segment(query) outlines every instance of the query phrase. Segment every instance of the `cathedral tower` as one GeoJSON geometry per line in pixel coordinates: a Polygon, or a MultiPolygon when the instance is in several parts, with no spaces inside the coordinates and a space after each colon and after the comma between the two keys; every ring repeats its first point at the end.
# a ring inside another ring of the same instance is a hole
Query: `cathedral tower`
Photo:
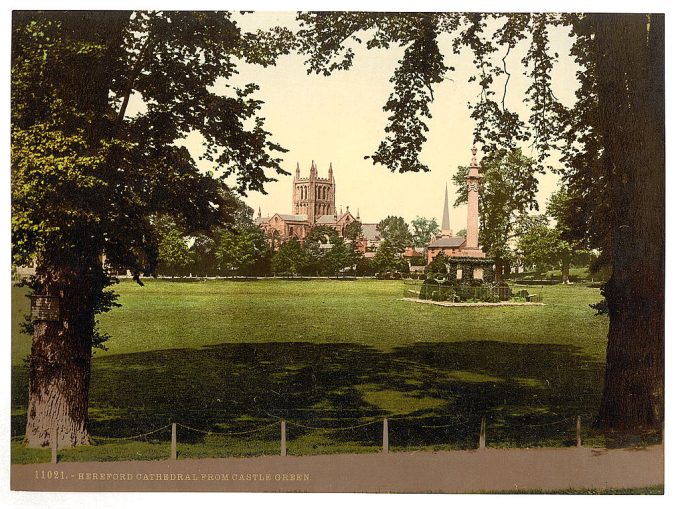
{"type": "Polygon", "coordinates": [[[327,178],[319,177],[317,166],[313,160],[310,168],[309,177],[300,177],[299,164],[298,164],[293,182],[293,202],[292,213],[296,215],[306,215],[308,221],[313,223],[322,215],[335,215],[335,183],[333,173],[332,164],[330,165],[327,178]]]}

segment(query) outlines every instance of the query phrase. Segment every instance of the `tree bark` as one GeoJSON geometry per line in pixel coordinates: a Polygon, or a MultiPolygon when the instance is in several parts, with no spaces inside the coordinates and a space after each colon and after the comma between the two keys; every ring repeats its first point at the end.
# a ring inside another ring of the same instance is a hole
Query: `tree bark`
{"type": "Polygon", "coordinates": [[[28,416],[26,431],[26,444],[31,447],[49,447],[56,438],[59,449],[89,444],[88,423],[88,400],[90,376],[91,354],[89,342],[78,337],[61,322],[37,322],[34,327],[33,343],[31,353],[28,416]]]}
{"type": "Polygon", "coordinates": [[[597,64],[601,90],[599,94],[604,122],[605,155],[610,161],[614,194],[613,203],[619,219],[613,226],[613,274],[604,289],[610,318],[604,390],[596,425],[608,431],[662,430],[664,419],[664,177],[665,172],[664,107],[664,15],[637,15],[617,16],[617,23],[600,21],[596,33],[602,49],[597,64]]]}
{"type": "Polygon", "coordinates": [[[107,279],[96,254],[83,255],[79,260],[74,254],[73,259],[75,267],[65,268],[53,268],[38,267],[34,290],[35,294],[59,298],[59,321],[39,321],[34,323],[29,373],[29,395],[25,442],[30,447],[49,447],[56,438],[59,449],[89,444],[88,411],[92,342],[97,306],[107,279]]]}

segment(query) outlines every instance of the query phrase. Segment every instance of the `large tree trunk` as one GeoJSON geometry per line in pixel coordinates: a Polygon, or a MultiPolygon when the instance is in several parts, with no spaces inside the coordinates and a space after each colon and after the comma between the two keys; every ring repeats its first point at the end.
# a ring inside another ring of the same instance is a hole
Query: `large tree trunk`
{"type": "Polygon", "coordinates": [[[604,390],[598,418],[596,424],[606,430],[626,431],[662,428],[664,419],[664,159],[664,52],[663,15],[626,15],[618,18],[616,23],[599,20],[596,33],[601,49],[597,63],[601,89],[599,94],[603,116],[607,119],[604,139],[606,156],[610,161],[614,194],[613,201],[618,220],[612,227],[613,253],[613,273],[605,288],[610,320],[604,390]]]}
{"type": "Polygon", "coordinates": [[[29,396],[25,442],[29,447],[42,447],[50,445],[56,437],[58,448],[65,448],[89,444],[88,421],[88,402],[91,367],[91,354],[96,308],[107,280],[97,256],[92,253],[85,255],[81,255],[70,268],[50,268],[38,267],[34,290],[36,294],[59,298],[59,321],[38,321],[34,323],[29,375],[29,396]]]}
{"type": "Polygon", "coordinates": [[[90,375],[91,352],[88,339],[79,337],[61,322],[48,322],[44,321],[35,323],[31,356],[28,415],[26,431],[26,445],[33,447],[42,447],[50,445],[56,437],[58,447],[63,448],[89,444],[88,425],[88,399],[90,375]]]}

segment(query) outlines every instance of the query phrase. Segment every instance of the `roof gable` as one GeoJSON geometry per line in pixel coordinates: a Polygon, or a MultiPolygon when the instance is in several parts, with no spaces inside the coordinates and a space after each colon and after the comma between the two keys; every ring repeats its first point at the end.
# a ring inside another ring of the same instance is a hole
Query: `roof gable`
{"type": "Polygon", "coordinates": [[[465,238],[453,236],[454,237],[442,237],[435,240],[428,245],[428,248],[453,248],[460,247],[465,242],[465,238]]]}

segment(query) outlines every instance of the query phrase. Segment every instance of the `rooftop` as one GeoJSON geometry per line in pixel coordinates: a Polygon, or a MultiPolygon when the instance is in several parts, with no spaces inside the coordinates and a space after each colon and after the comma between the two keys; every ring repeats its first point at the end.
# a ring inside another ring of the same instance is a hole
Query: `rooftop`
{"type": "Polygon", "coordinates": [[[316,224],[335,224],[337,221],[335,216],[333,215],[322,215],[316,220],[316,224]]]}
{"type": "Polygon", "coordinates": [[[442,237],[437,239],[429,244],[427,248],[436,248],[459,247],[465,242],[465,238],[453,236],[454,237],[442,237]]]}
{"type": "Polygon", "coordinates": [[[378,223],[362,223],[361,228],[362,226],[362,233],[363,237],[370,241],[376,241],[381,239],[381,236],[377,229],[378,223]]]}

